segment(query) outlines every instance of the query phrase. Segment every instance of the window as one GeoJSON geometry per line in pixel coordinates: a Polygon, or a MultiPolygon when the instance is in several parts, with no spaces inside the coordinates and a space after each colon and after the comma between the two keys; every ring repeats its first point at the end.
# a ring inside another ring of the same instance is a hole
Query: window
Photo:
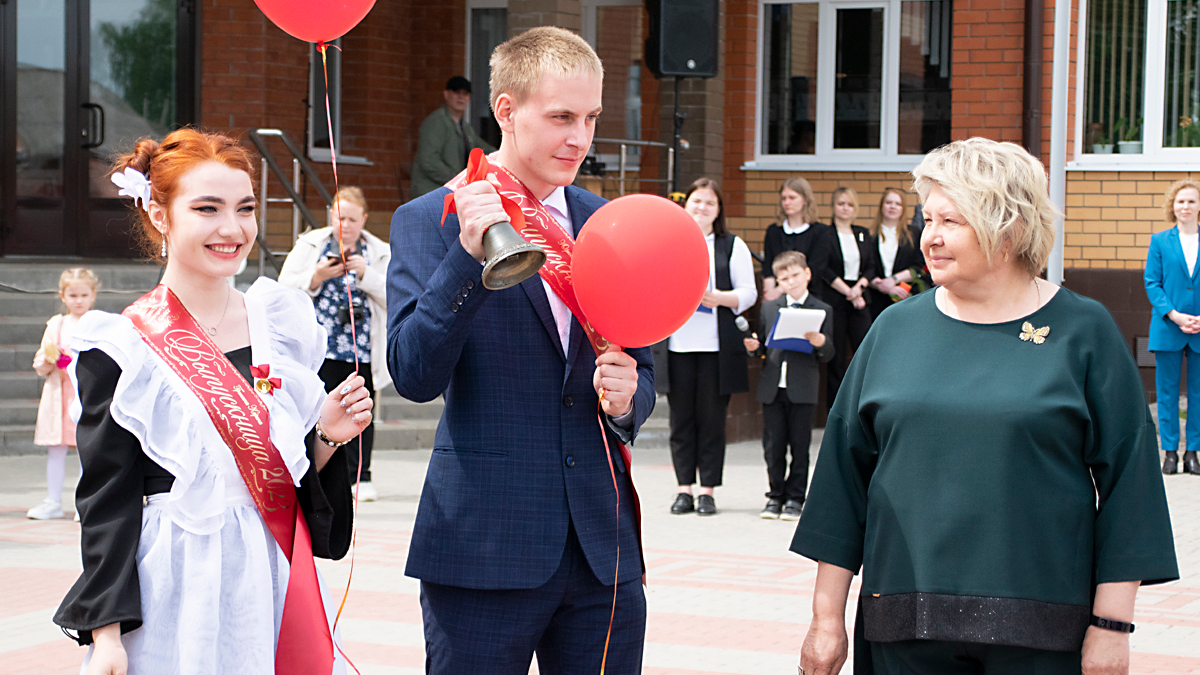
{"type": "Polygon", "coordinates": [[[1188,169],[1200,156],[1195,149],[1200,147],[1200,0],[1090,0],[1084,4],[1084,43],[1080,48],[1081,69],[1077,94],[1084,114],[1076,129],[1076,162],[1091,167],[1110,165],[1160,167],[1175,162],[1188,169]]]}
{"type": "Polygon", "coordinates": [[[321,54],[314,45],[310,45],[310,71],[308,137],[308,159],[323,162],[332,162],[329,132],[332,127],[336,142],[337,158],[338,163],[371,165],[367,158],[342,154],[341,98],[342,88],[342,61],[341,38],[331,42],[326,52],[326,62],[323,66],[321,54]],[[328,74],[328,112],[326,108],[326,67],[328,74]]]}
{"type": "MultiPolygon", "coordinates": [[[[621,161],[619,145],[611,140],[641,140],[642,102],[641,98],[644,18],[645,11],[643,0],[582,0],[582,36],[593,46],[605,67],[602,95],[603,112],[597,121],[594,138],[608,141],[594,141],[595,159],[609,170],[616,170],[621,161]]],[[[640,146],[626,146],[626,168],[633,171],[640,170],[640,146]]]]}
{"type": "Polygon", "coordinates": [[[1196,0],[1172,0],[1167,3],[1166,32],[1166,49],[1163,142],[1164,147],[1200,147],[1200,40],[1200,3],[1196,0]]]}
{"type": "Polygon", "coordinates": [[[465,61],[469,70],[465,75],[472,84],[472,93],[468,110],[468,121],[484,141],[498,148],[501,140],[501,132],[492,112],[490,104],[490,59],[494,49],[508,38],[508,28],[506,0],[470,0],[467,9],[467,52],[465,61]]]}
{"type": "Polygon", "coordinates": [[[761,44],[759,139],[756,165],[777,166],[792,164],[813,169],[818,164],[846,165],[860,163],[880,168],[912,168],[920,155],[950,140],[951,122],[950,88],[951,0],[798,0],[764,3],[761,44]]]}
{"type": "Polygon", "coordinates": [[[1095,0],[1089,5],[1085,58],[1086,81],[1084,153],[1111,154],[1116,146],[1124,154],[1141,153],[1145,94],[1146,0],[1095,0]]]}

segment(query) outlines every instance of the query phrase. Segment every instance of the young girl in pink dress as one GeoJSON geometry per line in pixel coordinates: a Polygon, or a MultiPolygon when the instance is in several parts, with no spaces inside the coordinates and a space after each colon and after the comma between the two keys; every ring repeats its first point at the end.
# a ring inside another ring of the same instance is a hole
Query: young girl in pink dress
{"type": "Polygon", "coordinates": [[[71,349],[71,340],[81,317],[93,307],[100,281],[90,269],[72,268],[64,271],[59,279],[59,295],[69,312],[51,317],[33,362],[33,369],[46,380],[39,405],[34,439],[35,445],[48,446],[47,477],[47,498],[27,512],[29,519],[43,520],[63,517],[61,494],[64,481],[67,450],[76,446],[76,428],[67,411],[74,398],[73,389],[67,378],[66,369],[76,354],[71,349]]]}

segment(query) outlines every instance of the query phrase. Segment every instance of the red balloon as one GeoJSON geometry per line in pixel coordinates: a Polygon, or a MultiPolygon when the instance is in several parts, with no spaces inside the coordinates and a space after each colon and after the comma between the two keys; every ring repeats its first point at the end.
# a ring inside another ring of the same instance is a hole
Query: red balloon
{"type": "Polygon", "coordinates": [[[628,348],[648,346],[668,337],[682,326],[698,308],[709,281],[709,255],[704,236],[692,217],[674,202],[654,195],[636,194],[619,198],[604,205],[589,218],[575,244],[572,262],[574,288],[581,309],[592,326],[613,343],[628,348]]]}
{"type": "Polygon", "coordinates": [[[373,7],[375,0],[254,0],[261,11],[276,25],[289,34],[305,42],[330,42],[344,35],[359,23],[373,7]]]}

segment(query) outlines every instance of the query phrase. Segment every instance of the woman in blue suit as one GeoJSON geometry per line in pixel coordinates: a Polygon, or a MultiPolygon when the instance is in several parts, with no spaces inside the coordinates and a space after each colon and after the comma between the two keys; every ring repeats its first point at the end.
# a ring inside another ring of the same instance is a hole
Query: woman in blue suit
{"type": "Polygon", "coordinates": [[[1200,476],[1200,461],[1196,458],[1200,445],[1200,363],[1192,369],[1191,358],[1200,358],[1200,289],[1197,264],[1200,236],[1196,218],[1200,210],[1200,181],[1185,179],[1176,182],[1167,190],[1164,206],[1167,221],[1176,226],[1152,236],[1144,276],[1146,291],[1152,306],[1152,318],[1149,334],[1149,348],[1156,356],[1156,380],[1160,442],[1165,454],[1162,472],[1169,475],[1177,473],[1179,437],[1179,397],[1181,372],[1184,353],[1188,352],[1187,387],[1188,408],[1194,413],[1188,417],[1186,432],[1187,440],[1183,463],[1185,472],[1200,476]]]}

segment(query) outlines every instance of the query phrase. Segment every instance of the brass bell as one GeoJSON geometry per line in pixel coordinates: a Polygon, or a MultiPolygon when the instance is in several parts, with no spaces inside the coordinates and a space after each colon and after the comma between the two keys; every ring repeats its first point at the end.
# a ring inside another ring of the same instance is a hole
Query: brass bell
{"type": "Polygon", "coordinates": [[[546,254],[540,246],[528,242],[520,236],[510,223],[505,221],[493,224],[484,233],[483,240],[486,263],[482,272],[483,285],[490,290],[502,290],[520,283],[538,272],[546,260],[546,254]]]}

